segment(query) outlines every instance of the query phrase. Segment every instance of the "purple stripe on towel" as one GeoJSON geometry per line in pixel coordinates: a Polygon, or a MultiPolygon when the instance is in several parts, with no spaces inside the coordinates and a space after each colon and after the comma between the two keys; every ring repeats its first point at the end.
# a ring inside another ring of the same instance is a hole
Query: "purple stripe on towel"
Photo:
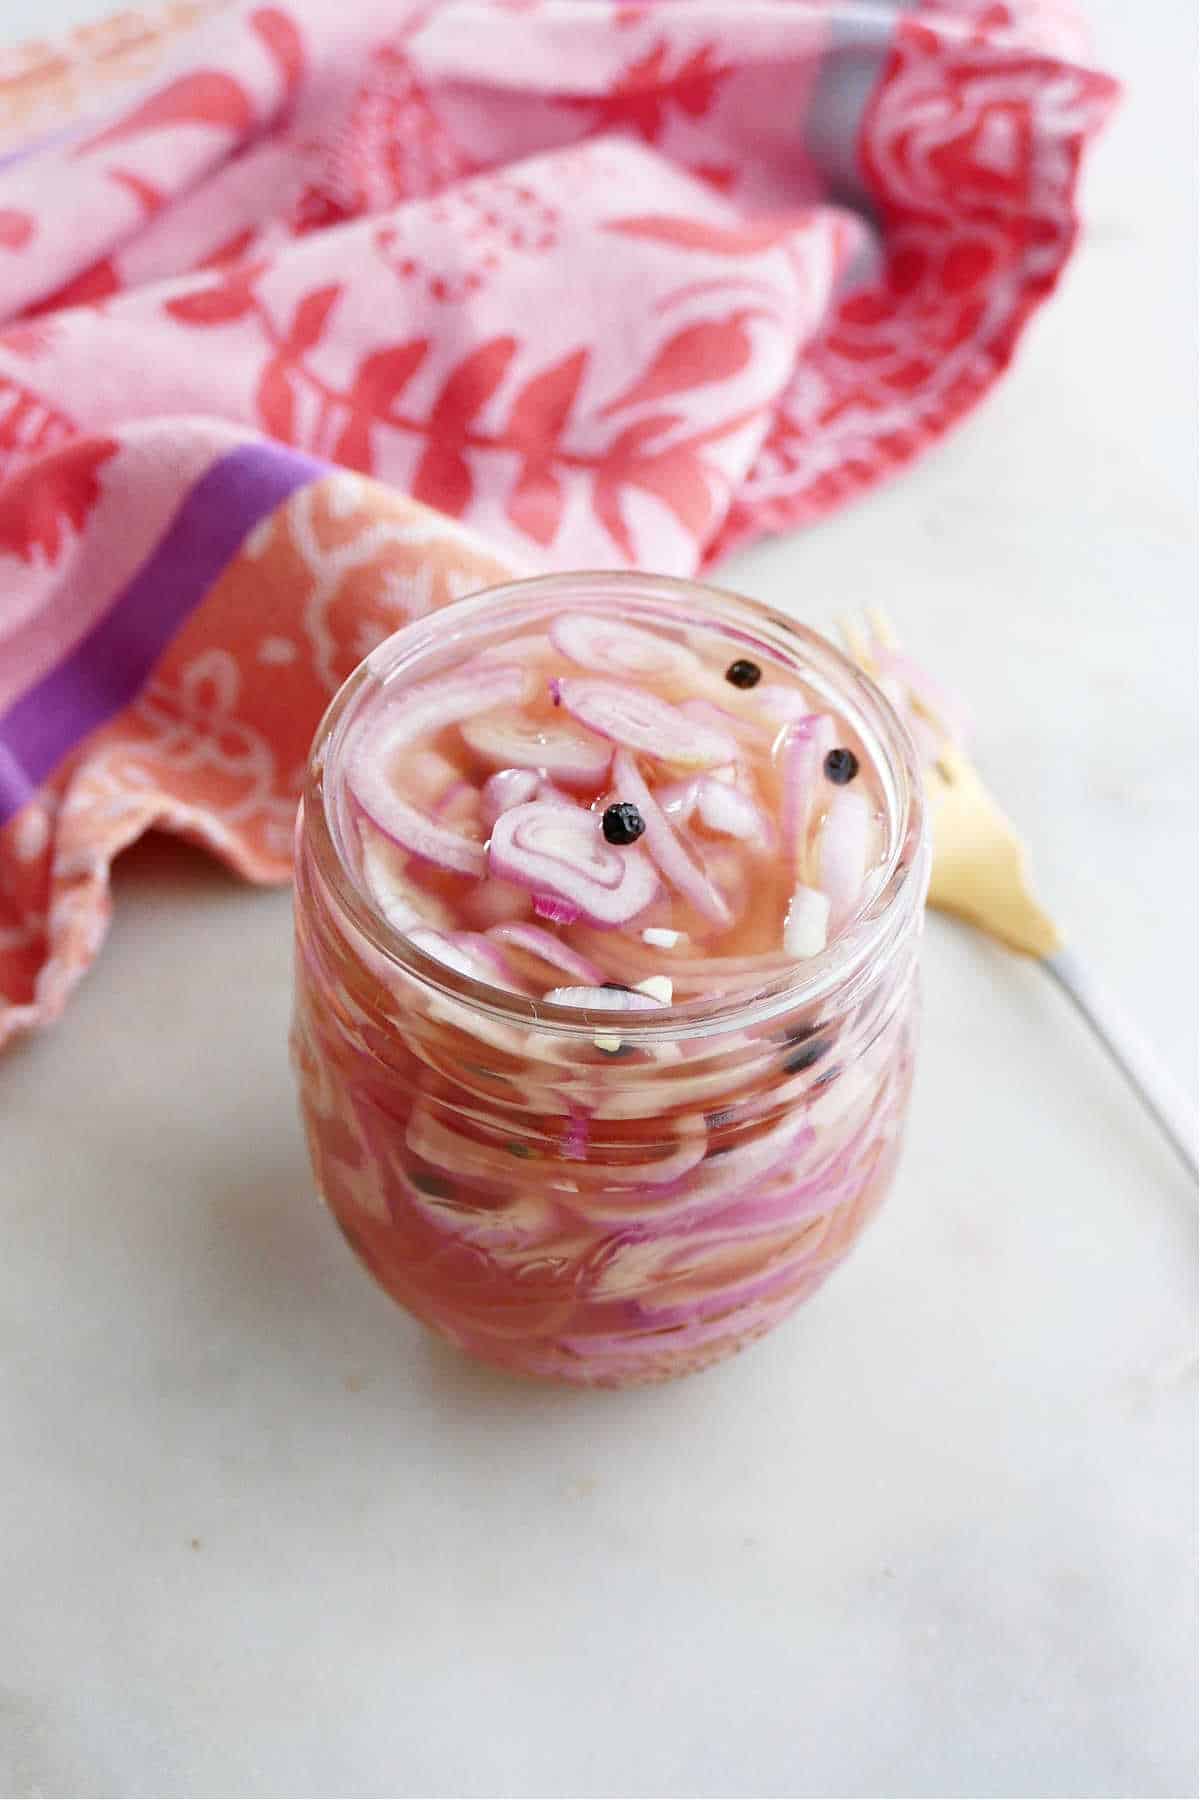
{"type": "Polygon", "coordinates": [[[113,601],[104,615],[63,661],[47,673],[0,717],[0,826],[21,809],[65,755],[92,731],[113,718],[137,696],[172,638],[202,601],[253,526],[302,486],[328,473],[328,465],[281,446],[248,444],[228,454],[207,471],[185,497],[160,543],[113,601]]]}

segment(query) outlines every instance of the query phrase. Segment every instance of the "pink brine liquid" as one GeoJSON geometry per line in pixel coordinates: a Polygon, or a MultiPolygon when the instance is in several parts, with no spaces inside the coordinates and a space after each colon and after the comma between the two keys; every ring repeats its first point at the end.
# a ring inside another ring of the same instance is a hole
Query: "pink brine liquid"
{"type": "Polygon", "coordinates": [[[700,1368],[765,1331],[824,1280],[871,1216],[891,1177],[911,1076],[915,949],[927,863],[912,749],[887,705],[827,644],[747,602],[652,577],[560,577],[520,584],[456,606],[388,641],[350,681],[319,731],[297,839],[297,1002],[292,1047],[319,1189],[351,1243],[382,1285],[427,1324],[469,1352],[524,1372],[612,1386],[700,1368]]]}

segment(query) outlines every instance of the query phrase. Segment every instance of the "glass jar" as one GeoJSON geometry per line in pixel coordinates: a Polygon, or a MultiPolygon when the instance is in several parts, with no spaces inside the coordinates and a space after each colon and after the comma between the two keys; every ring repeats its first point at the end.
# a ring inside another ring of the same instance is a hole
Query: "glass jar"
{"type": "Polygon", "coordinates": [[[916,956],[929,868],[920,776],[909,735],[880,692],[825,640],[757,604],[692,583],[640,575],[557,575],[509,585],[452,605],[389,638],[342,686],[315,735],[297,829],[294,1063],[317,1186],[347,1239],[382,1286],[427,1325],[474,1356],[529,1374],[606,1387],[658,1380],[704,1367],[764,1333],[813,1292],[847,1253],[883,1199],[895,1168],[910,1090],[917,1008],[916,956]],[[341,771],[351,726],[380,695],[453,668],[485,640],[508,639],[571,606],[650,625],[685,617],[719,627],[736,653],[790,666],[849,727],[874,766],[884,813],[884,856],[852,921],[826,950],[749,995],[621,1016],[619,1056],[597,1046],[595,1017],[489,987],[436,961],[387,924],[356,880],[343,846],[341,771]]]}

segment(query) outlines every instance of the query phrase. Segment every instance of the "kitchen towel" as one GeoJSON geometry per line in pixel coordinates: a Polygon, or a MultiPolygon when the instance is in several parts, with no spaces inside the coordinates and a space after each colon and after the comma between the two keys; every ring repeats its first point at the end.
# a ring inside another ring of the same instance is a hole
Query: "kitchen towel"
{"type": "Polygon", "coordinates": [[[1116,99],[1063,0],[634,0],[287,0],[175,0],[0,56],[0,1039],[56,1015],[103,939],[112,857],[152,825],[201,841],[252,880],[286,879],[295,802],[312,727],[339,681],[381,637],[429,609],[513,572],[630,565],[687,576],[754,535],[812,521],[905,466],[983,396],[1072,252],[1080,159],[1116,99]]]}

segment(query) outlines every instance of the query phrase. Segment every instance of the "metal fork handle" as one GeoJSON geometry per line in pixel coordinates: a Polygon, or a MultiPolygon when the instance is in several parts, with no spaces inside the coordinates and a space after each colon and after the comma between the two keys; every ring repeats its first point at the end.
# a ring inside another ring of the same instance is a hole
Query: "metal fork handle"
{"type": "Polygon", "coordinates": [[[1065,948],[1039,960],[1065,991],[1155,1120],[1191,1175],[1197,1178],[1197,1116],[1194,1108],[1156,1052],[1113,997],[1071,950],[1065,948]]]}

